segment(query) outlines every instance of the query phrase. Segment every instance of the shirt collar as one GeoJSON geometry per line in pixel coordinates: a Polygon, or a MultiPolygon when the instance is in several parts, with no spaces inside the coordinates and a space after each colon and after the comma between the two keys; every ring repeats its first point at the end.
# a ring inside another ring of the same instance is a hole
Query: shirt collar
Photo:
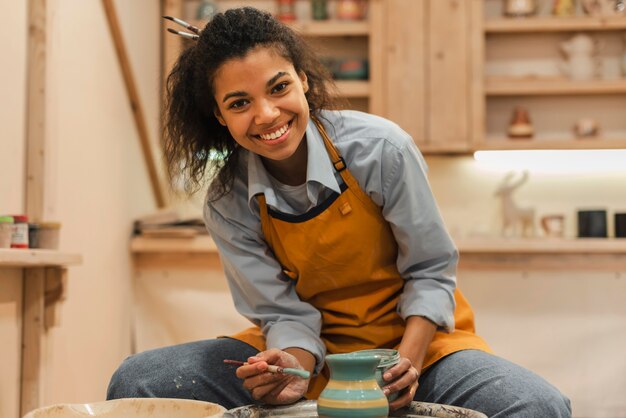
{"type": "MultiPolygon", "coordinates": [[[[308,150],[307,163],[307,179],[306,181],[309,198],[312,199],[314,184],[317,183],[338,193],[342,193],[335,177],[335,170],[325,147],[323,139],[314,122],[310,118],[306,130],[307,152],[308,150]]],[[[264,194],[267,205],[276,206],[277,201],[275,191],[270,180],[269,175],[264,166],[259,156],[251,152],[248,152],[248,203],[252,209],[256,194],[264,194]]]]}

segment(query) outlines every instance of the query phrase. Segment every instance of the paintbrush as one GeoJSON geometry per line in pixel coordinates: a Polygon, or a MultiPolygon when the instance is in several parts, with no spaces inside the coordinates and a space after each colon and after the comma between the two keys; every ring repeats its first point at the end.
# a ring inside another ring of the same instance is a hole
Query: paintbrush
{"type": "MultiPolygon", "coordinates": [[[[268,365],[267,371],[271,373],[275,373],[292,375],[300,377],[304,379],[308,379],[310,377],[310,373],[308,371],[299,369],[291,368],[284,368],[279,366],[273,365],[268,365]]],[[[245,365],[249,365],[249,363],[235,360],[224,359],[223,362],[227,364],[231,364],[241,366],[245,365]]]]}
{"type": "Polygon", "coordinates": [[[167,32],[173,33],[188,39],[194,40],[198,40],[199,38],[200,29],[193,25],[189,24],[189,23],[175,17],[169,16],[163,16],[163,18],[174,22],[180,25],[193,32],[194,33],[190,33],[176,30],[171,28],[167,28],[167,32]]]}

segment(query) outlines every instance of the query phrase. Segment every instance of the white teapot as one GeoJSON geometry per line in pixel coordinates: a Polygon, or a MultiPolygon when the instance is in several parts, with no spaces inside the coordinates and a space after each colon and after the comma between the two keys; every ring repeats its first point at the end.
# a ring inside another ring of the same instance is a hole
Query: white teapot
{"type": "Polygon", "coordinates": [[[597,77],[600,69],[600,62],[597,55],[598,51],[598,44],[591,37],[585,34],[577,34],[568,40],[561,43],[560,47],[565,56],[565,62],[560,63],[560,68],[563,73],[574,80],[589,80],[597,77]]]}

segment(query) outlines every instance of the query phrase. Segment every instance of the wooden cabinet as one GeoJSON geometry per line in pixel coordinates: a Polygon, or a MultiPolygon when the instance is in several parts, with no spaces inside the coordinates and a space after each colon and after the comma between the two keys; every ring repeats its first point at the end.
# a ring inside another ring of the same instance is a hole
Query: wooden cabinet
{"type": "Polygon", "coordinates": [[[386,5],[384,48],[383,56],[385,73],[384,115],[398,123],[411,134],[424,153],[445,152],[468,152],[481,131],[482,124],[481,117],[474,112],[473,100],[480,95],[482,84],[475,65],[482,44],[473,23],[481,5],[476,0],[387,0],[386,5]]]}
{"type": "MultiPolygon", "coordinates": [[[[55,324],[55,304],[65,297],[65,288],[66,266],[82,264],[82,256],[78,254],[62,252],[54,250],[32,249],[8,249],[0,248],[0,280],[14,281],[21,278],[22,282],[22,296],[17,292],[10,292],[3,301],[7,307],[13,304],[18,308],[15,324],[22,329],[19,336],[19,347],[10,347],[11,337],[6,339],[7,343],[0,352],[4,355],[10,354],[19,357],[18,365],[12,370],[5,370],[9,375],[17,369],[21,371],[12,383],[18,385],[16,397],[20,403],[18,416],[23,416],[28,412],[41,406],[43,397],[44,369],[44,353],[46,331],[55,324]],[[21,297],[14,301],[11,293],[21,297]]],[[[4,404],[0,404],[0,416],[15,416],[12,409],[18,409],[10,400],[0,398],[4,404]]],[[[5,325],[1,329],[6,330],[12,328],[5,325]]]]}
{"type": "Polygon", "coordinates": [[[480,111],[485,113],[485,129],[480,141],[475,144],[477,149],[555,149],[626,148],[626,120],[623,116],[626,108],[626,79],[620,67],[626,41],[626,15],[598,17],[580,15],[569,17],[553,17],[545,3],[536,16],[524,18],[508,18],[502,16],[502,2],[498,0],[483,0],[482,35],[484,39],[484,93],[480,111]],[[597,43],[599,70],[594,79],[582,81],[572,80],[561,71],[564,58],[559,45],[579,33],[590,35],[597,43]],[[517,105],[527,108],[536,134],[532,139],[514,140],[507,138],[506,132],[513,110],[517,105]],[[581,118],[591,118],[599,123],[600,131],[598,137],[581,139],[574,136],[573,127],[581,118]]]}
{"type": "MultiPolygon", "coordinates": [[[[322,56],[351,56],[369,59],[369,79],[365,81],[338,81],[339,90],[352,107],[391,118],[410,133],[423,153],[468,153],[482,149],[547,149],[626,148],[626,120],[622,116],[626,107],[626,79],[622,74],[612,75],[605,73],[598,80],[572,81],[557,71],[560,60],[559,44],[579,32],[591,33],[598,40],[602,60],[614,66],[623,57],[626,40],[626,16],[555,18],[543,11],[539,16],[524,18],[502,18],[502,0],[368,0],[368,18],[363,21],[312,21],[309,1],[296,1],[298,19],[291,25],[310,40],[322,56]],[[508,139],[506,132],[515,106],[528,108],[535,132],[534,138],[526,140],[508,139]],[[600,124],[600,134],[597,138],[577,139],[573,133],[573,126],[580,118],[592,118],[600,124]]],[[[164,69],[166,74],[184,45],[179,37],[167,34],[164,38],[164,69]]],[[[164,14],[187,17],[194,0],[163,0],[164,14]]],[[[248,4],[275,12],[277,3],[273,0],[217,0],[220,9],[248,4]]]]}
{"type": "MultiPolygon", "coordinates": [[[[362,20],[340,20],[335,17],[336,13],[335,1],[329,1],[329,20],[313,20],[311,3],[307,1],[295,1],[296,20],[288,24],[309,41],[321,57],[333,60],[345,58],[367,60],[369,76],[367,80],[336,80],[340,95],[347,100],[350,108],[382,114],[381,96],[382,92],[381,78],[380,37],[382,33],[380,29],[383,0],[367,0],[366,5],[366,18],[362,20]]],[[[163,14],[180,17],[199,27],[203,27],[206,22],[197,20],[194,11],[201,3],[194,0],[163,0],[163,14]]],[[[166,33],[165,28],[171,26],[171,22],[164,22],[164,40],[163,67],[165,76],[169,73],[177,57],[187,41],[166,33]]],[[[277,14],[277,2],[273,0],[250,0],[246,1],[218,0],[214,2],[220,12],[232,7],[251,6],[277,14]]]]}

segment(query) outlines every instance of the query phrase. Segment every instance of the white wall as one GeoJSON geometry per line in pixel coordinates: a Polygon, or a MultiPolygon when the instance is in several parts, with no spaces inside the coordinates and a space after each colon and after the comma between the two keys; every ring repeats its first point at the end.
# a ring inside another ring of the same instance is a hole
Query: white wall
{"type": "MultiPolygon", "coordinates": [[[[94,0],[51,0],[47,2],[48,33],[47,46],[47,114],[46,195],[45,218],[62,222],[61,249],[82,254],[84,265],[70,268],[67,298],[60,310],[61,325],[49,332],[46,349],[44,403],[103,401],[110,375],[130,351],[131,271],[128,249],[132,219],[155,210],[125,89],[101,2],[94,0]]],[[[25,64],[26,2],[5,1],[2,8],[7,20],[0,28],[0,39],[3,61],[1,78],[3,99],[0,105],[1,141],[0,162],[0,213],[23,213],[25,90],[25,64]]],[[[116,1],[116,4],[151,133],[155,141],[158,127],[159,49],[160,2],[152,0],[116,1]]],[[[7,279],[0,278],[0,357],[14,349],[5,347],[4,342],[16,340],[14,324],[16,320],[15,300],[19,299],[17,278],[7,279]]],[[[7,376],[4,369],[0,380],[0,415],[9,418],[17,415],[17,409],[15,394],[17,375],[7,376]]]]}
{"type": "MultiPolygon", "coordinates": [[[[62,249],[82,253],[85,264],[70,270],[68,296],[62,311],[62,326],[50,332],[44,404],[63,402],[81,402],[102,400],[111,374],[130,350],[131,275],[128,248],[132,219],[155,208],[140,151],[139,142],[101,1],[58,0],[49,3],[50,32],[49,69],[49,138],[57,149],[55,203],[53,216],[63,222],[62,249]]],[[[158,2],[151,0],[115,3],[152,135],[155,139],[158,124],[159,12],[158,2]]]]}

